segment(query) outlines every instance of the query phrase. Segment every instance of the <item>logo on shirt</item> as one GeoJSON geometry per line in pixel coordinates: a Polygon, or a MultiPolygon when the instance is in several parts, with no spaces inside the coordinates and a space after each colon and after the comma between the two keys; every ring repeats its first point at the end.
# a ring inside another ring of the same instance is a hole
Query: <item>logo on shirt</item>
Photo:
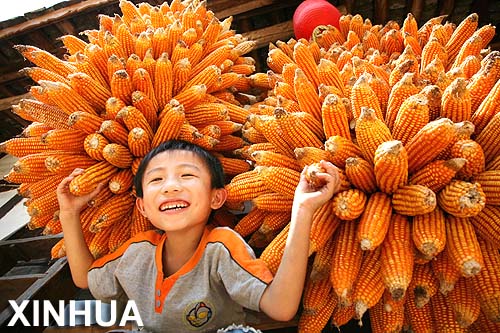
{"type": "Polygon", "coordinates": [[[202,301],[194,303],[188,306],[186,312],[185,317],[187,321],[191,326],[199,328],[209,322],[212,317],[213,313],[212,308],[207,302],[202,301]]]}

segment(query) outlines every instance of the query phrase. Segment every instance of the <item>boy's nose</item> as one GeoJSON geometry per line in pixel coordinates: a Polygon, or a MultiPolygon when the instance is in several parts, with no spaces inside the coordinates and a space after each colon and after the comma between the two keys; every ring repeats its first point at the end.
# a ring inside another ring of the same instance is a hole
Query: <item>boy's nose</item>
{"type": "Polygon", "coordinates": [[[181,189],[180,183],[177,180],[173,179],[167,179],[163,185],[163,192],[167,193],[168,192],[180,191],[181,189]]]}

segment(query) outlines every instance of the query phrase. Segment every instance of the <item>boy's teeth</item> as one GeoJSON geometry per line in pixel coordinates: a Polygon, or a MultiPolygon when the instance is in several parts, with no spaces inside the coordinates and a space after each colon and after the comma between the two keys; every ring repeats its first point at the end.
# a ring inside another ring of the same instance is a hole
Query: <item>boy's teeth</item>
{"type": "Polygon", "coordinates": [[[185,204],[178,203],[176,204],[169,204],[163,205],[159,208],[163,211],[167,210],[178,209],[187,207],[187,205],[185,204]]]}

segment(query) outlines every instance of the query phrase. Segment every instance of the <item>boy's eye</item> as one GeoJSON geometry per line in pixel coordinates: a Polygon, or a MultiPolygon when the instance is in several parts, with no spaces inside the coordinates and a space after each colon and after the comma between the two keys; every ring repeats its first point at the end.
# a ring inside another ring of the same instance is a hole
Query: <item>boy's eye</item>
{"type": "Polygon", "coordinates": [[[188,173],[184,173],[186,174],[182,174],[182,177],[192,177],[195,175],[188,173]]]}
{"type": "Polygon", "coordinates": [[[158,181],[162,180],[161,179],[160,177],[157,177],[152,179],[151,178],[150,183],[158,181]]]}

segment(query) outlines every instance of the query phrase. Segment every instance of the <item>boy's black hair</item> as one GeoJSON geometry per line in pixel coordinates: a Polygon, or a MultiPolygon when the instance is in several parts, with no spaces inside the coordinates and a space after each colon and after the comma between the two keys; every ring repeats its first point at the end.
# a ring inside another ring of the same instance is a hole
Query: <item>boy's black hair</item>
{"type": "Polygon", "coordinates": [[[217,158],[201,147],[189,142],[180,140],[170,140],[164,142],[147,153],[140,163],[134,179],[134,183],[136,196],[142,198],[143,194],[142,182],[145,171],[151,159],[157,155],[164,152],[177,150],[190,151],[199,157],[200,157],[209,171],[211,176],[211,184],[212,188],[224,188],[224,175],[223,168],[218,158],[217,158]]]}

